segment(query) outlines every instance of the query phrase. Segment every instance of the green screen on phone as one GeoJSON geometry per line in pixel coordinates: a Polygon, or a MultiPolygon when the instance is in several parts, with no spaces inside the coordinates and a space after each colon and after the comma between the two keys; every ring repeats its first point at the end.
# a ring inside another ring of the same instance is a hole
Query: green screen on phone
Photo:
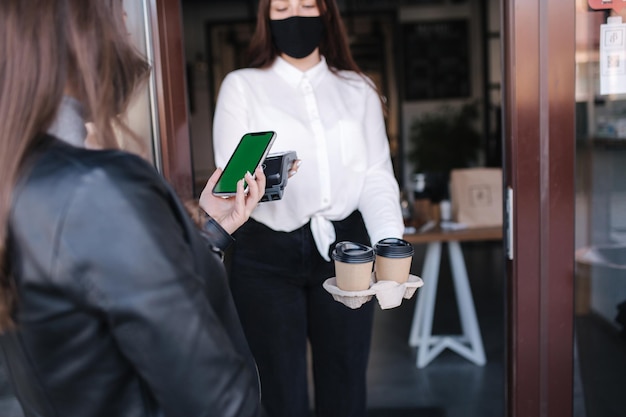
{"type": "Polygon", "coordinates": [[[236,194],[237,182],[243,178],[246,172],[254,173],[255,169],[262,161],[273,141],[275,132],[257,132],[255,133],[248,133],[244,135],[235,150],[213,190],[215,194],[236,194]]]}

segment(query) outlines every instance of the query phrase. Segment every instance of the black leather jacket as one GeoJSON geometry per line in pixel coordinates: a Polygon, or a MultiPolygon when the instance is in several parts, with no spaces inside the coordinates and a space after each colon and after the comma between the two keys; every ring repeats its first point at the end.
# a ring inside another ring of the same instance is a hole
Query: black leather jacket
{"type": "Polygon", "coordinates": [[[240,417],[260,415],[260,395],[256,369],[238,320],[220,257],[210,247],[230,237],[219,227],[208,228],[208,237],[201,235],[170,188],[150,165],[136,156],[116,151],[90,151],[73,147],[48,136],[16,189],[9,224],[9,264],[17,285],[19,300],[15,317],[18,329],[3,335],[1,341],[15,392],[27,416],[64,417],[227,416],[240,417]]]}

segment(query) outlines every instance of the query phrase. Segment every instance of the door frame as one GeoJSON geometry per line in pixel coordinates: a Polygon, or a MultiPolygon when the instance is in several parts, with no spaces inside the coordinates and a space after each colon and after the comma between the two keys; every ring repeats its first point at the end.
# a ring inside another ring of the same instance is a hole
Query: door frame
{"type": "MultiPolygon", "coordinates": [[[[573,408],[574,230],[575,80],[575,4],[570,0],[502,0],[503,67],[504,185],[512,189],[511,214],[511,260],[507,260],[506,407],[508,417],[572,417],[573,408]]],[[[180,0],[150,0],[152,13],[159,121],[161,136],[163,173],[183,199],[193,195],[193,174],[188,124],[181,7],[180,0]]]]}
{"type": "Polygon", "coordinates": [[[188,108],[182,21],[182,5],[180,0],[150,0],[150,6],[154,60],[153,65],[156,86],[155,90],[160,138],[160,165],[162,173],[182,199],[187,200],[193,198],[193,169],[191,155],[191,147],[189,129],[188,108]]]}
{"type": "Polygon", "coordinates": [[[570,0],[503,0],[504,113],[504,185],[512,190],[511,242],[513,259],[507,261],[507,378],[506,399],[507,415],[511,417],[571,417],[573,412],[572,398],[573,382],[574,256],[575,82],[575,3],[570,0]]]}

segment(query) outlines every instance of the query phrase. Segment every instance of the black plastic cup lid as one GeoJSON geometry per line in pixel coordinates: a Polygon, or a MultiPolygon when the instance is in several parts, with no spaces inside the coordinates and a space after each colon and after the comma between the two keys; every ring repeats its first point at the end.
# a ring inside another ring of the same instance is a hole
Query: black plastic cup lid
{"type": "Polygon", "coordinates": [[[396,238],[387,238],[380,241],[376,244],[374,249],[377,255],[388,258],[405,258],[414,255],[414,249],[412,245],[408,242],[402,239],[396,238]]]}
{"type": "Polygon", "coordinates": [[[344,241],[336,244],[336,245],[332,253],[332,258],[337,261],[345,263],[356,264],[374,261],[375,255],[374,249],[366,245],[354,242],[344,241]]]}

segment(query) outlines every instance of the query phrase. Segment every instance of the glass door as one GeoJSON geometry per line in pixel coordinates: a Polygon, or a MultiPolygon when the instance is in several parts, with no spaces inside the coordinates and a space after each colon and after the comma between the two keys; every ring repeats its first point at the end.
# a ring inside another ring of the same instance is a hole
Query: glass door
{"type": "Polygon", "coordinates": [[[139,51],[145,55],[152,67],[150,77],[143,90],[137,96],[127,115],[129,123],[140,136],[146,139],[143,148],[137,151],[152,161],[161,174],[168,180],[182,200],[192,198],[193,190],[193,174],[189,136],[187,89],[182,38],[181,0],[123,0],[127,15],[126,22],[130,35],[139,51]]]}
{"type": "MultiPolygon", "coordinates": [[[[128,141],[122,135],[120,139],[124,148],[140,154],[150,161],[161,171],[161,164],[159,138],[157,102],[155,96],[155,75],[153,70],[149,79],[135,97],[126,115],[127,122],[143,141],[140,146],[134,145],[132,141],[128,141]]],[[[123,0],[124,8],[126,15],[126,26],[135,46],[148,60],[153,67],[154,64],[154,49],[152,39],[152,31],[148,0],[123,0]]]]}
{"type": "Polygon", "coordinates": [[[576,206],[575,342],[578,367],[576,376],[579,396],[573,403],[582,416],[591,417],[622,415],[626,409],[626,399],[623,394],[626,383],[626,93],[616,87],[607,92],[601,89],[601,78],[624,76],[618,71],[612,71],[613,65],[623,65],[625,45],[621,46],[621,54],[601,53],[601,44],[614,41],[612,36],[624,35],[626,26],[619,23],[620,18],[626,21],[626,10],[618,14],[610,9],[591,10],[586,0],[577,0],[576,5],[576,206]],[[619,21],[602,37],[601,28],[609,18],[619,21]]]}

